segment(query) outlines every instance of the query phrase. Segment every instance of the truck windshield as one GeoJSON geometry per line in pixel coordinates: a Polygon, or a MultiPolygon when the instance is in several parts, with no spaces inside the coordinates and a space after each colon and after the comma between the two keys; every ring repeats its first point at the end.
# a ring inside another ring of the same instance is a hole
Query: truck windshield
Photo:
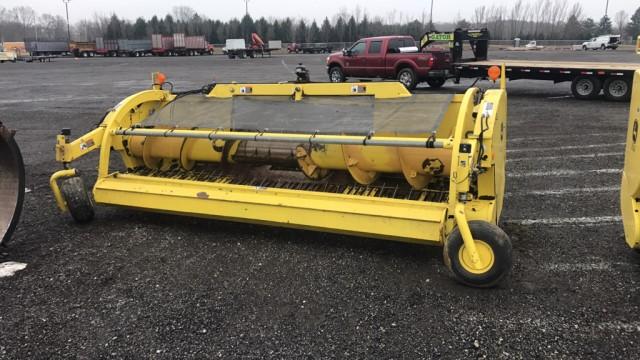
{"type": "Polygon", "coordinates": [[[363,53],[365,49],[365,45],[367,45],[363,42],[359,42],[352,46],[352,47],[350,50],[351,54],[353,55],[357,55],[363,53]]]}

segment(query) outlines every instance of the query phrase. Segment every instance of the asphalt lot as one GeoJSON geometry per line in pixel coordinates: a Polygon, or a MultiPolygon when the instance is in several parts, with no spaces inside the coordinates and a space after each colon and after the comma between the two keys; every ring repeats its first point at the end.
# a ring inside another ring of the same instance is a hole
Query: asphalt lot
{"type": "MultiPolygon", "coordinates": [[[[309,55],[233,61],[221,56],[186,58],[129,58],[61,59],[47,64],[0,64],[0,120],[15,130],[26,161],[28,190],[22,222],[8,248],[0,248],[0,262],[17,261],[28,264],[26,269],[0,281],[0,358],[492,358],[632,358],[640,353],[640,256],[626,247],[619,215],[618,197],[629,103],[574,100],[567,85],[519,80],[509,84],[509,130],[507,196],[501,225],[513,241],[514,267],[512,276],[497,289],[477,290],[459,285],[450,278],[442,262],[441,249],[335,235],[145,213],[113,208],[98,207],[96,221],[82,227],[57,211],[47,180],[56,169],[53,148],[59,128],[70,127],[76,136],[90,130],[107,110],[128,95],[148,87],[151,71],[164,71],[178,90],[198,88],[212,81],[262,82],[292,80],[295,65],[301,61],[310,68],[313,81],[325,80],[324,56],[309,55]]],[[[631,52],[540,52],[536,53],[495,53],[493,57],[586,61],[639,62],[631,52]]],[[[96,157],[92,156],[77,163],[87,178],[95,177],[96,157]]],[[[464,91],[466,84],[449,85],[442,91],[464,91]]]]}

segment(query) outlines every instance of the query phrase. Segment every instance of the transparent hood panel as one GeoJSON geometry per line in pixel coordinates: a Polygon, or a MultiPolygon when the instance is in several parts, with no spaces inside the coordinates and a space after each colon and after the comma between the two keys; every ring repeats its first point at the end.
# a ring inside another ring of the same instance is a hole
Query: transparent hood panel
{"type": "Polygon", "coordinates": [[[430,133],[438,128],[454,95],[448,94],[418,94],[408,98],[388,99],[375,99],[371,96],[320,96],[306,97],[297,102],[288,96],[238,96],[228,99],[211,98],[201,95],[188,95],[177,99],[152,115],[145,121],[144,125],[185,128],[224,129],[239,131],[251,131],[332,134],[349,134],[358,135],[376,132],[430,133]]]}

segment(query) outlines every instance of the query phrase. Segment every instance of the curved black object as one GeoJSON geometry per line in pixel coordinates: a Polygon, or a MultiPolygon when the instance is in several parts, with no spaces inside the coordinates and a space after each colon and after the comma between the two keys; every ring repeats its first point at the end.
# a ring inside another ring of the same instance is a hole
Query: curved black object
{"type": "Polygon", "coordinates": [[[9,130],[0,123],[0,244],[5,244],[9,241],[18,223],[23,204],[25,191],[25,172],[23,160],[18,146],[14,139],[14,132],[9,130]]]}

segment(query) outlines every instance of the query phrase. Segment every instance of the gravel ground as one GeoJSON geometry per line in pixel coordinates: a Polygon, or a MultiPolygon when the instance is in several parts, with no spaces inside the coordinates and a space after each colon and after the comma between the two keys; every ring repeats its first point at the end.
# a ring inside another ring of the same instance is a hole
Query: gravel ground
{"type": "MultiPolygon", "coordinates": [[[[569,84],[523,81],[509,83],[509,120],[508,187],[502,226],[510,236],[514,247],[514,272],[502,286],[491,290],[475,290],[453,282],[441,261],[441,249],[327,234],[144,213],[114,208],[99,207],[95,222],[81,227],[59,213],[47,184],[50,174],[59,168],[52,151],[57,132],[69,126],[77,136],[91,129],[106,110],[128,95],[148,86],[150,71],[163,70],[178,89],[197,88],[211,81],[288,81],[297,62],[308,64],[314,80],[325,80],[323,56],[285,56],[268,59],[234,60],[218,57],[60,60],[47,64],[0,64],[0,110],[4,124],[19,131],[17,136],[26,160],[28,189],[22,222],[8,248],[0,248],[0,262],[16,261],[28,264],[26,269],[0,281],[0,358],[494,358],[610,358],[631,359],[640,352],[640,258],[625,246],[619,214],[618,196],[628,105],[597,100],[583,103],[570,97],[569,84]]],[[[639,62],[631,52],[542,52],[538,53],[496,53],[493,57],[639,62]]],[[[88,177],[95,176],[96,156],[79,161],[78,166],[88,177]]],[[[464,85],[448,85],[444,91],[463,91],[464,85]]]]}

